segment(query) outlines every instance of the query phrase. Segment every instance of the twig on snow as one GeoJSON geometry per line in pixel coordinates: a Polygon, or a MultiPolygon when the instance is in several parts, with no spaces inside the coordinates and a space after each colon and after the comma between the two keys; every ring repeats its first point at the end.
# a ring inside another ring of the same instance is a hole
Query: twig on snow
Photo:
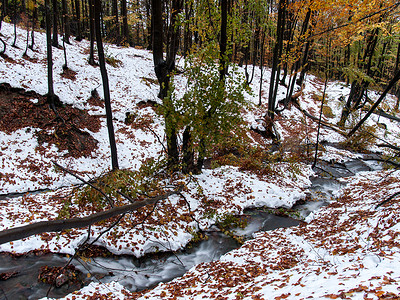
{"type": "Polygon", "coordinates": [[[400,192],[397,192],[393,194],[386,199],[375,206],[375,210],[376,209],[383,205],[387,203],[399,195],[400,195],[400,192]]]}

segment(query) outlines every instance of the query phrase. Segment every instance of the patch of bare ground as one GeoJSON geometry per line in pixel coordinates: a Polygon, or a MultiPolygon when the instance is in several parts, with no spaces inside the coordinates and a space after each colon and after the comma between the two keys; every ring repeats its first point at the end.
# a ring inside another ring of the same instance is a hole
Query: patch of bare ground
{"type": "Polygon", "coordinates": [[[13,63],[17,63],[14,59],[10,58],[7,54],[4,53],[0,55],[0,57],[2,57],[6,62],[13,63]]]}
{"type": "Polygon", "coordinates": [[[53,144],[57,146],[60,151],[68,150],[67,156],[77,157],[86,156],[90,156],[93,151],[97,148],[97,142],[85,129],[95,132],[99,131],[100,127],[100,120],[98,116],[90,116],[87,111],[74,108],[68,104],[57,108],[58,117],[48,106],[46,100],[46,96],[41,95],[34,92],[18,88],[14,88],[5,83],[0,83],[0,130],[9,134],[17,130],[24,128],[28,130],[32,127],[41,129],[37,134],[37,138],[40,145],[44,143],[53,144]]]}
{"type": "Polygon", "coordinates": [[[78,73],[72,70],[67,67],[63,66],[63,72],[59,75],[61,75],[61,77],[72,80],[73,81],[77,80],[76,79],[76,74],[78,73]]]}

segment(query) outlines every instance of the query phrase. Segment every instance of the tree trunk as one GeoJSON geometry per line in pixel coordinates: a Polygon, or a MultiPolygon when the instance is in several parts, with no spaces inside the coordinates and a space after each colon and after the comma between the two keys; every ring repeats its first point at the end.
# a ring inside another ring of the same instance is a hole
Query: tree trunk
{"type": "Polygon", "coordinates": [[[182,168],[182,172],[185,174],[189,174],[190,172],[194,172],[194,156],[193,145],[191,137],[191,131],[190,126],[187,126],[183,134],[182,141],[182,155],[183,153],[182,161],[183,159],[182,168]]]}
{"type": "MultiPolygon", "coordinates": [[[[300,34],[300,39],[299,43],[301,47],[306,49],[303,52],[303,59],[301,63],[301,57],[295,62],[294,67],[293,74],[289,85],[288,88],[289,89],[285,100],[285,107],[287,106],[289,102],[292,97],[294,90],[295,84],[298,83],[297,78],[297,74],[301,65],[306,63],[306,59],[308,52],[309,43],[307,41],[305,47],[303,45],[305,41],[304,37],[308,29],[308,25],[310,20],[311,14],[312,13],[311,9],[308,9],[307,13],[304,20],[300,34]]],[[[303,78],[300,81],[300,86],[301,86],[303,78]]]]}
{"type": "Polygon", "coordinates": [[[179,44],[179,29],[176,23],[179,14],[182,8],[182,0],[173,0],[172,5],[173,8],[171,16],[171,20],[168,35],[166,60],[163,59],[163,36],[164,30],[163,19],[162,0],[152,0],[152,6],[153,34],[152,38],[153,42],[153,57],[156,76],[157,76],[160,86],[159,98],[163,100],[165,124],[166,128],[167,149],[168,153],[168,162],[169,168],[174,169],[178,165],[179,157],[177,142],[176,126],[174,118],[175,111],[171,99],[167,95],[169,88],[170,73],[175,69],[175,59],[179,44]]]}
{"type": "MultiPolygon", "coordinates": [[[[343,108],[341,118],[338,125],[343,128],[351,111],[361,108],[360,106],[363,96],[369,85],[369,82],[365,80],[356,79],[352,84],[350,93],[345,107],[343,108]]],[[[362,61],[361,69],[365,72],[367,76],[371,76],[372,74],[371,68],[372,64],[372,60],[375,50],[378,38],[379,29],[377,28],[370,33],[367,39],[366,43],[366,47],[362,61]]]]}
{"type": "Polygon", "coordinates": [[[121,0],[121,9],[122,27],[122,31],[123,41],[128,44],[129,44],[130,46],[131,42],[129,31],[127,15],[127,4],[126,0],[121,0]]]}
{"type": "Polygon", "coordinates": [[[53,98],[54,94],[53,79],[53,62],[52,58],[51,31],[51,25],[52,27],[51,20],[50,11],[51,11],[50,7],[49,0],[45,0],[45,11],[46,27],[47,55],[47,59],[48,73],[48,92],[47,97],[49,104],[54,106],[53,98]]]}
{"type": "Polygon", "coordinates": [[[75,228],[83,228],[107,219],[133,211],[149,205],[154,205],[158,202],[180,192],[180,190],[166,193],[152,198],[148,198],[144,200],[135,202],[124,206],[115,207],[111,209],[80,218],[62,219],[58,220],[42,221],[27,225],[4,230],[0,232],[0,244],[2,244],[31,236],[36,234],[40,234],[46,232],[55,232],[75,228]]]}
{"type": "Polygon", "coordinates": [[[185,1],[185,18],[184,35],[184,44],[183,55],[186,57],[188,54],[192,46],[192,32],[191,32],[189,23],[193,10],[193,3],[190,3],[190,8],[187,1],[185,1]]]}
{"type": "Polygon", "coordinates": [[[17,33],[17,29],[16,31],[17,25],[16,27],[17,23],[17,2],[18,1],[14,0],[13,7],[13,16],[14,32],[14,40],[12,46],[12,47],[16,47],[17,33]]]}
{"type": "Polygon", "coordinates": [[[113,40],[116,44],[120,44],[121,40],[120,33],[120,28],[118,10],[118,0],[112,0],[112,6],[113,24],[113,40]]]}
{"type": "Polygon", "coordinates": [[[261,106],[262,102],[262,91],[263,79],[264,71],[263,73],[264,67],[264,51],[265,33],[263,29],[262,34],[262,36],[260,48],[260,74],[259,93],[259,101],[258,105],[261,106]]]}
{"type": "Polygon", "coordinates": [[[69,41],[71,33],[70,30],[69,15],[67,2],[66,0],[62,0],[62,6],[63,22],[64,34],[63,38],[64,42],[69,44],[70,43],[69,41]]]}
{"type": "Polygon", "coordinates": [[[102,42],[100,17],[101,11],[101,0],[94,0],[94,10],[95,28],[100,69],[102,78],[103,85],[105,106],[106,110],[107,124],[109,138],[111,151],[112,170],[115,170],[119,168],[118,164],[117,151],[114,132],[111,104],[110,95],[109,84],[107,72],[105,62],[104,51],[102,42]]]}
{"type": "Polygon", "coordinates": [[[228,0],[221,0],[221,17],[220,50],[220,81],[224,81],[228,70],[228,59],[226,51],[227,51],[227,35],[228,13],[228,0]]]}
{"type": "Polygon", "coordinates": [[[38,20],[38,13],[37,4],[36,0],[33,0],[33,4],[32,19],[32,24],[31,39],[31,43],[29,46],[30,49],[33,50],[35,42],[34,34],[37,20],[38,20]]]}
{"type": "Polygon", "coordinates": [[[152,5],[150,2],[150,0],[147,0],[146,3],[146,15],[147,23],[148,21],[146,28],[147,26],[147,50],[152,50],[153,44],[153,29],[154,25],[153,24],[153,20],[152,5]]]}
{"type": "Polygon", "coordinates": [[[283,46],[283,37],[285,22],[285,9],[287,4],[287,0],[280,0],[278,10],[277,35],[277,40],[275,43],[273,59],[270,82],[268,104],[268,110],[267,114],[273,121],[276,103],[277,86],[276,84],[279,80],[280,72],[280,68],[278,68],[279,61],[283,46]]]}
{"type": "Polygon", "coordinates": [[[83,39],[82,35],[81,22],[81,17],[80,4],[80,0],[75,0],[75,4],[76,22],[77,30],[76,39],[77,41],[81,41],[83,39]]]}
{"type": "Polygon", "coordinates": [[[59,47],[58,38],[58,5],[57,0],[52,0],[53,12],[53,32],[52,45],[55,47],[59,47]]]}
{"type": "Polygon", "coordinates": [[[97,64],[96,63],[94,57],[94,51],[95,33],[95,29],[94,10],[94,0],[89,0],[89,12],[90,34],[89,33],[90,39],[90,48],[89,59],[88,63],[93,66],[97,64]]]}
{"type": "Polygon", "coordinates": [[[88,3],[89,0],[82,0],[82,31],[86,37],[87,35],[87,30],[90,26],[88,23],[89,18],[89,14],[88,3]]]}

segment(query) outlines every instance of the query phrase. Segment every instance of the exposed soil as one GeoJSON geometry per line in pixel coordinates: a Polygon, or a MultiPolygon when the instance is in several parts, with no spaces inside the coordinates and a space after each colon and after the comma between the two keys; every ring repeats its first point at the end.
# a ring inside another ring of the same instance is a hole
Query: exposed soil
{"type": "Polygon", "coordinates": [[[99,131],[100,127],[100,120],[98,116],[90,116],[86,110],[80,110],[69,105],[65,105],[62,107],[57,107],[57,115],[49,106],[46,101],[46,96],[35,93],[35,92],[13,87],[6,83],[0,83],[0,130],[9,134],[23,128],[30,130],[31,127],[41,129],[37,134],[39,144],[47,143],[56,145],[60,151],[68,150],[67,156],[77,157],[86,156],[90,156],[93,150],[97,148],[97,141],[90,134],[82,130],[87,129],[93,132],[99,131]]]}
{"type": "Polygon", "coordinates": [[[62,77],[75,81],[73,80],[76,80],[76,74],[78,73],[72,70],[67,67],[63,66],[63,72],[61,74],[62,77]]]}

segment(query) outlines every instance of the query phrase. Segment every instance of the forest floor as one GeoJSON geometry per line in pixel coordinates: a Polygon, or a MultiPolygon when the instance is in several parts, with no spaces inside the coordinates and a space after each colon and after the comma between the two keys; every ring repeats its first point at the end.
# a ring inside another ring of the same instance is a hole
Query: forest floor
{"type": "MultiPolygon", "coordinates": [[[[244,209],[254,207],[289,208],[307,196],[313,173],[310,166],[314,152],[311,148],[316,143],[318,123],[305,116],[293,105],[276,117],[276,127],[282,138],[279,151],[271,152],[272,141],[263,138],[252,130],[247,130],[243,139],[247,144],[239,154],[226,148],[216,150],[209,167],[200,175],[148,178],[144,174],[153,175],[163,157],[163,121],[154,106],[145,104],[155,100],[158,91],[150,53],[144,50],[106,45],[107,55],[115,62],[108,67],[120,168],[127,171],[109,179],[110,157],[99,69],[87,64],[89,44],[85,41],[67,44],[69,74],[63,72],[64,56],[62,49],[53,48],[55,92],[64,105],[57,109],[58,116],[47,107],[45,97],[47,85],[44,35],[37,32],[35,50],[22,57],[26,33],[18,27],[18,48],[11,47],[13,27],[3,22],[1,33],[7,44],[6,56],[0,57],[0,194],[0,230],[42,221],[85,216],[111,207],[103,200],[95,203],[94,191],[84,187],[77,178],[55,167],[53,161],[90,181],[101,176],[104,185],[123,179],[134,185],[152,187],[152,191],[146,195],[136,194],[139,200],[179,187],[184,189],[179,194],[171,196],[156,205],[127,214],[114,226],[115,218],[88,228],[67,230],[61,233],[45,233],[0,245],[0,251],[20,256],[29,252],[44,253],[50,252],[72,255],[88,240],[116,255],[127,254],[138,257],[160,251],[175,251],[184,247],[200,232],[223,220],[228,215],[240,215],[244,209]],[[127,113],[133,117],[133,122],[127,122],[127,113]],[[255,165],[267,158],[268,164],[255,165]],[[257,154],[245,157],[245,151],[257,154]]],[[[310,215],[301,226],[258,233],[241,247],[224,255],[220,260],[197,265],[181,278],[138,293],[131,292],[117,282],[93,283],[64,299],[137,299],[274,299],[331,298],[398,299],[400,282],[399,223],[400,204],[396,198],[381,206],[375,206],[399,190],[400,172],[395,170],[361,172],[350,178],[341,179],[347,185],[339,191],[331,204],[310,215]]],[[[349,142],[335,125],[340,118],[341,96],[348,96],[349,86],[339,82],[328,82],[323,120],[337,129],[321,128],[319,159],[333,163],[346,161],[360,157],[356,150],[378,153],[384,157],[393,156],[392,150],[381,146],[368,134],[361,134],[349,142]]],[[[298,100],[300,107],[314,116],[318,116],[322,98],[323,82],[310,74],[298,100]]],[[[400,130],[397,121],[373,115],[364,129],[373,131],[378,138],[394,145],[400,145],[400,130]]],[[[262,129],[269,83],[265,82],[260,95],[264,105],[251,107],[242,113],[247,127],[262,129]]],[[[253,94],[245,95],[249,102],[257,103],[261,72],[257,67],[252,85],[253,94]]],[[[380,108],[391,114],[396,99],[389,95],[380,108]]],[[[184,73],[175,79],[176,88],[185,91],[184,73]]],[[[117,206],[128,204],[128,200],[110,192],[117,206]]],[[[370,92],[370,99],[377,99],[379,92],[370,92]]],[[[282,98],[286,89],[281,86],[278,93],[282,98]]],[[[351,116],[353,124],[361,116],[351,116]]],[[[269,71],[265,69],[264,78],[268,78],[269,71]]]]}

